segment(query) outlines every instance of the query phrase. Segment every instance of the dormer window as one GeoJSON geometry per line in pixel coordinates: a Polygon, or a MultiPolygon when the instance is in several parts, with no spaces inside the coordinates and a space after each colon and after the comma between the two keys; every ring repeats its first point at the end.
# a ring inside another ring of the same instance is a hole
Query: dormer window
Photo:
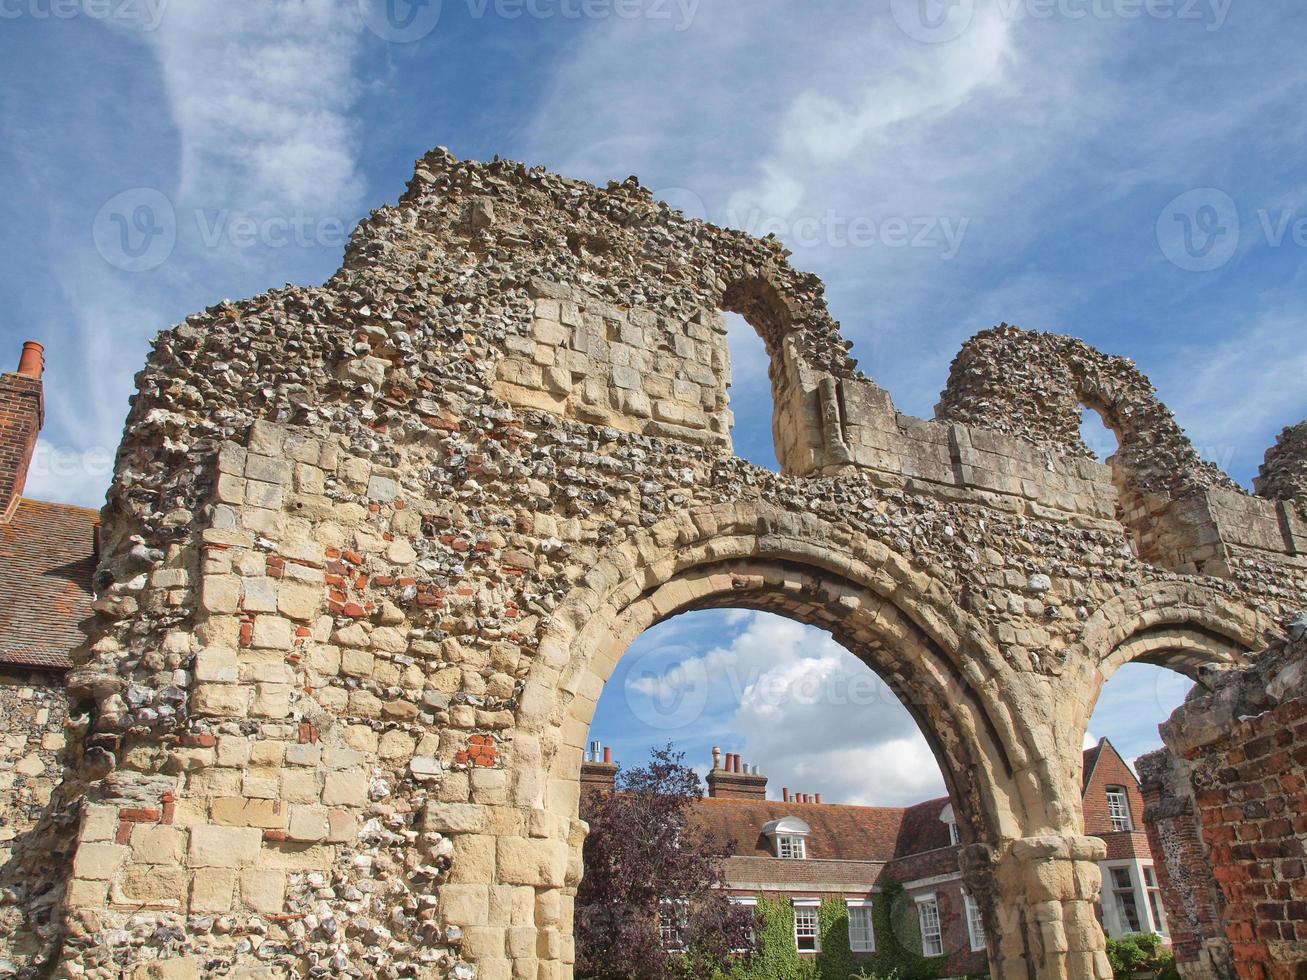
{"type": "Polygon", "coordinates": [[[806,859],[805,838],[797,835],[779,835],[776,839],[778,857],[786,859],[806,859]]]}
{"type": "Polygon", "coordinates": [[[806,822],[795,817],[786,817],[779,820],[771,821],[763,827],[763,835],[771,839],[775,856],[782,859],[799,860],[806,859],[806,840],[810,833],[810,827],[806,822]]]}
{"type": "Polygon", "coordinates": [[[1113,832],[1133,830],[1127,791],[1123,786],[1110,786],[1106,789],[1109,813],[1113,832]]]}
{"type": "Polygon", "coordinates": [[[960,832],[951,802],[942,809],[939,819],[947,826],[950,846],[955,846],[961,843],[960,832]]]}

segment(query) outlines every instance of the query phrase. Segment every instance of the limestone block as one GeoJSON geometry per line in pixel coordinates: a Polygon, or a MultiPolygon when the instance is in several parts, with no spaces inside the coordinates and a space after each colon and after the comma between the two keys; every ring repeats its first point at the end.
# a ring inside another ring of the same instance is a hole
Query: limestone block
{"type": "Polygon", "coordinates": [[[305,621],[313,619],[318,613],[324,598],[322,589],[316,584],[283,579],[276,598],[277,610],[283,615],[291,619],[305,621]]]}
{"type": "Polygon", "coordinates": [[[275,870],[247,869],[240,873],[240,894],[242,903],[255,911],[267,914],[275,914],[283,911],[286,886],[286,877],[284,872],[275,870]]]}
{"type": "Polygon", "coordinates": [[[322,806],[292,806],[291,810],[288,829],[288,835],[292,840],[310,842],[325,840],[330,832],[327,808],[322,806]]]}
{"type": "Polygon", "coordinates": [[[440,909],[446,921],[465,927],[480,925],[488,921],[489,911],[489,886],[484,884],[446,884],[439,889],[440,909]]]}
{"type": "Polygon", "coordinates": [[[73,877],[81,879],[106,880],[115,876],[129,855],[129,848],[124,845],[105,843],[81,844],[77,850],[73,864],[73,877]]]}
{"type": "MultiPolygon", "coordinates": [[[[133,829],[130,840],[133,860],[140,864],[156,864],[181,865],[185,849],[185,833],[176,827],[159,825],[139,824],[133,829]]],[[[181,893],[179,889],[172,897],[181,893]]]]}
{"type": "Polygon", "coordinates": [[[130,901],[142,904],[177,908],[186,892],[188,874],[181,866],[161,866],[157,864],[133,866],[127,870],[121,885],[122,896],[130,901]]]}
{"type": "Polygon", "coordinates": [[[196,826],[191,829],[188,861],[192,868],[237,868],[255,863],[258,859],[262,840],[262,830],[255,827],[219,826],[196,826]]]}
{"type": "Polygon", "coordinates": [[[498,881],[513,884],[531,885],[537,887],[561,887],[564,883],[568,860],[568,849],[566,843],[543,839],[500,837],[498,844],[496,863],[498,881]]]}
{"type": "Polygon", "coordinates": [[[222,912],[230,911],[237,875],[235,871],[224,868],[214,868],[197,869],[192,880],[190,902],[191,913],[222,912]]]}
{"type": "Polygon", "coordinates": [[[211,816],[215,824],[238,827],[256,827],[274,829],[285,828],[288,817],[288,808],[276,800],[235,797],[216,799],[211,804],[211,816]]]}
{"type": "Polygon", "coordinates": [[[274,484],[285,485],[291,482],[291,464],[285,459],[251,453],[247,458],[245,470],[245,475],[248,480],[274,484]]]}
{"type": "Polygon", "coordinates": [[[252,636],[252,646],[257,649],[292,649],[294,642],[294,623],[279,616],[261,615],[255,619],[252,636]]]}
{"type": "Polygon", "coordinates": [[[221,648],[209,647],[197,653],[194,660],[194,676],[197,681],[230,684],[238,681],[237,658],[235,651],[221,648]]]}
{"type": "Polygon", "coordinates": [[[496,839],[489,835],[466,834],[458,836],[456,840],[454,861],[451,870],[449,881],[456,883],[489,883],[495,881],[496,852],[496,839]]]}
{"type": "Polygon", "coordinates": [[[324,784],[322,802],[328,805],[339,805],[361,807],[367,802],[368,780],[366,773],[356,771],[335,771],[327,774],[324,784]]]}
{"type": "Polygon", "coordinates": [[[478,833],[486,827],[486,808],[477,805],[462,803],[429,803],[424,812],[424,829],[444,833],[478,833]]]}
{"type": "Polygon", "coordinates": [[[204,610],[212,614],[230,614],[238,611],[241,598],[241,583],[239,578],[233,575],[212,575],[204,577],[201,589],[201,605],[204,610]]]}

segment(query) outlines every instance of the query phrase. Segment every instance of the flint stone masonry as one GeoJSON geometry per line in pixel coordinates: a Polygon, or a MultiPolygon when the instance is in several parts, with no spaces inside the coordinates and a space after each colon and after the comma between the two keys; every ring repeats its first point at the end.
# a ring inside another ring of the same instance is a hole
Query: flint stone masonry
{"type": "Polygon", "coordinates": [[[1198,459],[1139,373],[1066,339],[1002,328],[996,358],[964,352],[936,420],[911,419],[855,367],[815,277],[792,269],[780,244],[683,218],[630,179],[601,189],[507,161],[462,163],[440,148],[422,159],[400,203],[376,211],[355,230],[341,271],[322,287],[291,287],[212,308],[159,335],[138,383],[104,514],[97,616],[68,680],[80,716],[65,793],[78,856],[57,905],[57,970],[83,976],[396,976],[555,980],[571,977],[573,896],[581,874],[580,768],[594,707],[619,657],[644,628],[682,611],[723,606],[771,610],[826,629],[892,684],[935,746],[966,841],[963,872],[984,913],[994,977],[1107,978],[1109,969],[1094,912],[1102,841],[1081,837],[1080,746],[1101,685],[1121,664],[1140,658],[1198,675],[1210,665],[1248,662],[1307,596],[1307,561],[1261,524],[1265,506],[1198,459]],[[732,456],[723,312],[740,312],[758,332],[770,360],[779,475],[732,456]],[[1114,389],[1132,407],[1130,447],[1110,468],[1093,461],[1075,439],[1079,393],[1114,389]],[[1006,356],[1035,350],[1033,376],[1004,375],[1006,356]],[[1042,384],[1058,396],[1035,406],[1024,391],[1042,384]],[[148,853],[134,844],[143,826],[161,843],[148,853]]]}

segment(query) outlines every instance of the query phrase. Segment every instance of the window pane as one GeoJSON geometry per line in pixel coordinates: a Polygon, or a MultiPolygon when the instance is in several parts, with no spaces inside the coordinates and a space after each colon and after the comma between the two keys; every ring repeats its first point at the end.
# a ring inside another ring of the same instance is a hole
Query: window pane
{"type": "Polygon", "coordinates": [[[849,917],[849,938],[851,951],[864,952],[874,951],[874,931],[871,907],[855,906],[848,909],[849,917]]]}
{"type": "Polygon", "coordinates": [[[1124,831],[1132,829],[1129,810],[1128,797],[1123,787],[1108,787],[1107,792],[1109,811],[1113,831],[1124,831]]]}
{"type": "Polygon", "coordinates": [[[810,951],[814,952],[818,950],[818,911],[816,907],[795,907],[795,938],[797,948],[801,951],[810,951]]]}
{"type": "Polygon", "coordinates": [[[968,894],[964,898],[966,909],[969,935],[972,952],[983,949],[986,943],[983,919],[979,907],[968,894]]]}
{"type": "Polygon", "coordinates": [[[938,908],[935,900],[917,902],[922,940],[923,955],[936,956],[943,954],[942,936],[938,908]]]}

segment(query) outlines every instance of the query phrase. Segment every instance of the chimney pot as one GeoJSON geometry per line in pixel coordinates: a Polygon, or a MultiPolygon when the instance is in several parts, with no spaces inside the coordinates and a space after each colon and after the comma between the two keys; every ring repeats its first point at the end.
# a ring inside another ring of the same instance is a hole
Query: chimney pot
{"type": "Polygon", "coordinates": [[[790,792],[788,788],[782,787],[782,802],[790,802],[790,792]]]}
{"type": "Polygon", "coordinates": [[[603,762],[606,764],[612,764],[612,750],[610,746],[605,746],[603,749],[603,762]]]}
{"type": "Polygon", "coordinates": [[[714,771],[722,768],[723,761],[721,748],[715,745],[712,749],[712,767],[714,771]]]}
{"type": "Polygon", "coordinates": [[[43,345],[35,341],[28,340],[24,344],[16,373],[38,380],[42,379],[44,367],[43,345]]]}
{"type": "Polygon", "coordinates": [[[815,794],[815,804],[822,804],[822,794],[815,794]]]}

